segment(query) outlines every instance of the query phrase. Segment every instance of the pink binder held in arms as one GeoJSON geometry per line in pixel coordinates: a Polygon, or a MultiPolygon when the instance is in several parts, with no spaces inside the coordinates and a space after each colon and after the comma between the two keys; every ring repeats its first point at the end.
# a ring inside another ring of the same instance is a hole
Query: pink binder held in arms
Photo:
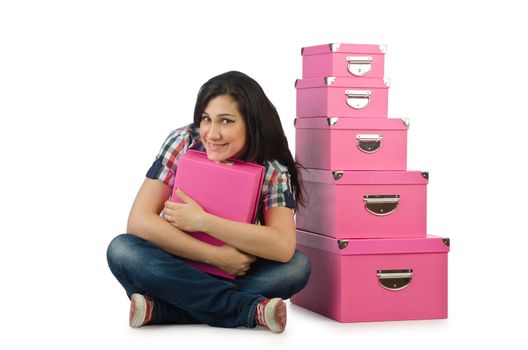
{"type": "MultiPolygon", "coordinates": [[[[212,161],[207,158],[206,152],[194,150],[188,150],[179,160],[171,200],[175,202],[182,202],[175,192],[178,188],[195,200],[206,212],[230,220],[248,223],[255,223],[264,173],[264,167],[260,165],[231,159],[222,162],[212,161]]],[[[207,273],[232,279],[236,277],[212,265],[192,261],[188,261],[192,266],[207,273]]],[[[187,232],[192,236],[207,243],[218,246],[226,244],[204,232],[187,232]]]]}

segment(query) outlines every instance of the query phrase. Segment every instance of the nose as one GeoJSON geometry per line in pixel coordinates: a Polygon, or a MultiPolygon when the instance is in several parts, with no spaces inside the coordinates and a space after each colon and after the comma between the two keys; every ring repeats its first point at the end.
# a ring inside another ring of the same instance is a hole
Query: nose
{"type": "Polygon", "coordinates": [[[217,140],[221,138],[220,128],[219,124],[218,126],[215,122],[211,122],[213,123],[210,123],[209,128],[207,132],[207,135],[208,139],[213,140],[217,140]]]}

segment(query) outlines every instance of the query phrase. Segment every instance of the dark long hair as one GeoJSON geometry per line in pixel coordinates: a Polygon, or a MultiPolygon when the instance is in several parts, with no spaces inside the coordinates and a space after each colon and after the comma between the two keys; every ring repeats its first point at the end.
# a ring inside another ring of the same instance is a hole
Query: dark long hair
{"type": "Polygon", "coordinates": [[[292,190],[297,202],[296,209],[299,203],[305,207],[301,176],[298,170],[302,165],[296,162],[291,153],[277,110],[268,98],[259,84],[253,79],[247,75],[237,71],[230,71],[211,78],[199,89],[194,112],[194,125],[199,128],[202,114],[210,100],[221,95],[229,95],[237,102],[239,110],[246,123],[246,144],[245,151],[240,158],[241,160],[255,162],[262,165],[265,161],[277,160],[288,168],[291,179],[292,190]]]}

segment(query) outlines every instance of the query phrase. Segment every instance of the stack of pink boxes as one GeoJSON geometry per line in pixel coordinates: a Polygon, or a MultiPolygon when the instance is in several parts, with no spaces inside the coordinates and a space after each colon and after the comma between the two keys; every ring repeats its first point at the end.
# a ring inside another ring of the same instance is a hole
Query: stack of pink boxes
{"type": "Polygon", "coordinates": [[[292,302],[341,322],[378,321],[447,318],[447,258],[450,240],[426,234],[426,201],[428,173],[407,170],[407,132],[409,125],[407,120],[388,118],[388,96],[389,80],[384,78],[385,47],[376,45],[330,44],[303,48],[303,79],[297,80],[296,160],[308,169],[302,175],[309,202],[307,208],[300,208],[297,214],[297,246],[311,261],[312,273],[306,288],[292,298],[292,302]]]}

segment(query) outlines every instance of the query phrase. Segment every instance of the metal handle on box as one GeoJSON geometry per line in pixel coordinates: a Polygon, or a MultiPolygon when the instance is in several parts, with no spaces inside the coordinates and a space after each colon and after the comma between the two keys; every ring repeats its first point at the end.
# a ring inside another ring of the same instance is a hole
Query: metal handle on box
{"type": "Polygon", "coordinates": [[[347,56],[346,59],[348,63],[348,67],[347,68],[350,73],[356,76],[364,76],[370,72],[372,68],[372,57],[366,56],[347,56]]]}
{"type": "Polygon", "coordinates": [[[388,215],[392,213],[397,209],[400,199],[400,195],[365,195],[364,197],[365,207],[368,212],[374,215],[381,216],[388,215]]]}
{"type": "Polygon", "coordinates": [[[368,106],[370,102],[371,95],[371,91],[367,90],[345,90],[346,99],[346,103],[351,107],[355,109],[362,109],[368,106]]]}
{"type": "Polygon", "coordinates": [[[413,270],[411,269],[403,269],[401,270],[378,270],[377,273],[378,281],[381,286],[386,289],[394,291],[401,290],[409,286],[409,285],[412,280],[413,270]]]}
{"type": "Polygon", "coordinates": [[[383,136],[378,134],[359,134],[356,136],[357,142],[357,146],[359,150],[365,153],[373,153],[379,150],[382,144],[383,136]]]}

